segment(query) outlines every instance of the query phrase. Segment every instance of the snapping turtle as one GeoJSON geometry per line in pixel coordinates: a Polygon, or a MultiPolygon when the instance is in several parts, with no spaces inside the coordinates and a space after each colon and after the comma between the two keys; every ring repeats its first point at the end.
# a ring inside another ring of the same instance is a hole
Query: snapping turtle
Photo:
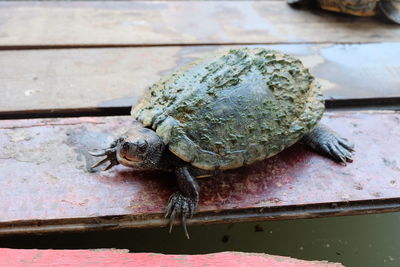
{"type": "Polygon", "coordinates": [[[272,156],[299,141],[339,162],[351,161],[353,146],[345,139],[338,137],[333,131],[318,123],[324,112],[324,101],[318,84],[299,60],[289,55],[263,48],[238,48],[216,52],[199,60],[167,76],[149,88],[137,105],[133,106],[131,113],[134,120],[133,127],[104,150],[90,153],[95,156],[107,156],[92,167],[94,168],[108,161],[109,165],[105,169],[120,164],[139,170],[161,170],[174,172],[178,183],[179,191],[172,195],[166,209],[170,230],[176,214],[180,214],[185,233],[188,237],[186,226],[186,218],[193,215],[197,207],[200,189],[195,179],[214,175],[220,171],[237,168],[272,156]]]}
{"type": "MultiPolygon", "coordinates": [[[[326,10],[338,12],[359,16],[373,16],[377,14],[380,10],[387,18],[396,23],[400,25],[400,0],[317,0],[317,1],[321,8],[326,10]]],[[[311,1],[316,2],[312,0],[287,0],[288,4],[294,5],[311,1]]]]}

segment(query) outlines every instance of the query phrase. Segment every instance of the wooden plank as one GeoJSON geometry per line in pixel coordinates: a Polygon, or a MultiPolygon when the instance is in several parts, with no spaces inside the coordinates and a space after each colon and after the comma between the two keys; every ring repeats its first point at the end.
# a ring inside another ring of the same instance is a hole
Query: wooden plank
{"type": "Polygon", "coordinates": [[[274,43],[337,42],[367,42],[400,41],[400,27],[377,18],[348,16],[316,9],[293,9],[283,1],[117,1],[60,1],[52,2],[45,1],[9,2],[0,2],[0,46],[6,47],[69,46],[149,45],[192,44],[274,43]]]}
{"type": "Polygon", "coordinates": [[[105,266],[109,267],[120,266],[133,266],[149,267],[158,266],[181,267],[209,266],[222,267],[226,266],[235,267],[249,266],[258,267],[341,267],[344,265],[337,263],[329,263],[325,261],[311,261],[299,260],[288,257],[270,255],[262,253],[224,252],[210,254],[196,255],[169,255],[153,253],[128,253],[122,250],[101,250],[97,251],[83,250],[48,250],[4,249],[0,249],[0,259],[4,266],[14,267],[15,266],[22,267],[26,266],[33,267],[38,266],[42,267],[49,266],[94,266],[98,267],[105,266]]]}
{"type": "MultiPolygon", "coordinates": [[[[137,227],[165,226],[167,222],[162,213],[169,197],[176,187],[175,179],[171,174],[157,173],[140,174],[132,172],[129,168],[118,166],[106,172],[90,172],[86,169],[97,160],[86,153],[89,149],[105,147],[128,128],[131,122],[130,117],[83,117],[79,118],[16,120],[0,120],[0,142],[2,146],[0,153],[0,211],[0,234],[51,232],[56,231],[80,231],[137,227]]],[[[400,113],[396,112],[328,112],[322,121],[355,143],[356,151],[353,163],[343,166],[312,152],[300,145],[295,145],[274,157],[251,166],[230,171],[212,178],[199,180],[201,191],[198,212],[189,224],[275,219],[304,218],[400,210],[400,164],[399,159],[400,113]]]]}
{"type": "MultiPolygon", "coordinates": [[[[78,49],[0,51],[0,66],[8,66],[0,69],[0,78],[2,94],[0,101],[0,113],[31,112],[35,110],[47,110],[122,107],[129,107],[140,97],[145,89],[171,71],[201,56],[206,53],[217,49],[221,46],[197,46],[195,47],[158,47],[136,48],[78,49]]],[[[345,99],[387,97],[400,97],[400,43],[382,43],[380,44],[364,44],[342,45],[327,44],[321,45],[298,44],[292,45],[276,45],[262,46],[283,51],[300,57],[304,63],[321,82],[327,99],[345,99]]]]}

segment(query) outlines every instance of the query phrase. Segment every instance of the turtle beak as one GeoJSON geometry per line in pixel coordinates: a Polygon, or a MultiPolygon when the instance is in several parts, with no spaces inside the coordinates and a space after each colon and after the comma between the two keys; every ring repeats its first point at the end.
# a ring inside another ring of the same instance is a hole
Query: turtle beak
{"type": "Polygon", "coordinates": [[[144,160],[137,154],[136,150],[136,146],[133,144],[129,142],[125,142],[121,144],[118,150],[118,157],[130,162],[141,162],[144,160]]]}

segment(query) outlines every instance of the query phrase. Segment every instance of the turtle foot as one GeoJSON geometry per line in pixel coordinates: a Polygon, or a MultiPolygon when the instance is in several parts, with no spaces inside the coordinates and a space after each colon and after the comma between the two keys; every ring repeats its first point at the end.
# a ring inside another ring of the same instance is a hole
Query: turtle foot
{"type": "Polygon", "coordinates": [[[116,148],[113,148],[111,147],[109,148],[97,151],[88,151],[89,154],[93,156],[99,157],[106,156],[105,158],[99,161],[90,167],[90,169],[93,169],[103,164],[104,163],[109,162],[109,164],[102,170],[105,171],[113,167],[114,166],[119,164],[119,163],[116,156],[116,148]]]}
{"type": "Polygon", "coordinates": [[[191,218],[196,210],[198,202],[198,199],[194,197],[185,197],[182,193],[178,191],[170,197],[169,203],[166,208],[165,215],[166,218],[169,217],[169,231],[171,233],[174,220],[177,214],[181,216],[181,223],[183,227],[185,235],[189,239],[190,237],[187,230],[187,226],[186,222],[187,218],[191,218]]]}
{"type": "Polygon", "coordinates": [[[334,132],[327,127],[322,125],[319,125],[309,134],[303,139],[305,143],[318,152],[326,155],[340,163],[346,164],[346,162],[352,162],[352,152],[354,152],[354,145],[350,144],[348,140],[340,137],[334,132]]]}
{"type": "Polygon", "coordinates": [[[90,169],[92,170],[97,167],[108,161],[110,163],[102,170],[104,171],[108,170],[114,166],[119,164],[116,153],[117,149],[117,145],[126,137],[122,136],[112,142],[108,148],[92,151],[88,151],[89,154],[93,156],[98,157],[106,156],[107,157],[103,159],[91,166],[90,169]]]}

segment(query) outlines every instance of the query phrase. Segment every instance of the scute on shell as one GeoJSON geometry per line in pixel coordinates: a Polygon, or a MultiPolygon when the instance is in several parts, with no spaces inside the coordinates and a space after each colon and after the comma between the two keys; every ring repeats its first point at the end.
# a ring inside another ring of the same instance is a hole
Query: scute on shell
{"type": "Polygon", "coordinates": [[[200,59],[170,75],[166,76],[159,82],[150,87],[139,103],[132,108],[132,116],[146,126],[154,129],[174,154],[198,168],[210,170],[219,169],[233,169],[274,155],[298,141],[316,126],[324,111],[324,104],[318,83],[297,58],[275,51],[262,48],[237,48],[217,52],[200,59]]]}

